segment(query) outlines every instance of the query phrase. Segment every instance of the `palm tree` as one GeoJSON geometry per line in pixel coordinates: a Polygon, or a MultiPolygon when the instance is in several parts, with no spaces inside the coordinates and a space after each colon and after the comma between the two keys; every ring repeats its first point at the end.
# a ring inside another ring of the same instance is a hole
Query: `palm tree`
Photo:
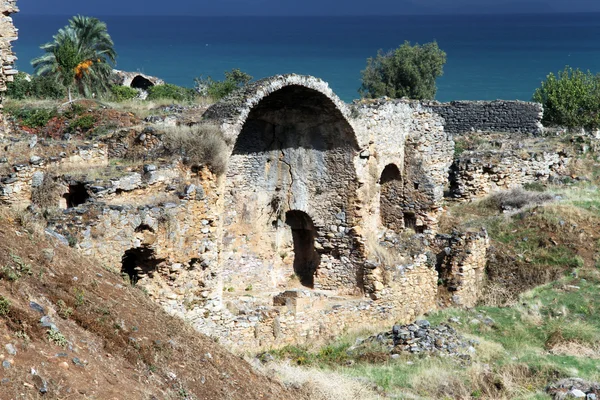
{"type": "Polygon", "coordinates": [[[108,91],[111,72],[117,56],[114,48],[114,44],[108,33],[106,24],[95,18],[82,16],[75,16],[69,20],[69,25],[59,30],[57,34],[53,36],[53,41],[41,46],[45,54],[31,61],[37,76],[51,76],[68,89],[69,97],[69,102],[72,102],[71,89],[76,88],[79,93],[89,97],[92,93],[108,91]]]}

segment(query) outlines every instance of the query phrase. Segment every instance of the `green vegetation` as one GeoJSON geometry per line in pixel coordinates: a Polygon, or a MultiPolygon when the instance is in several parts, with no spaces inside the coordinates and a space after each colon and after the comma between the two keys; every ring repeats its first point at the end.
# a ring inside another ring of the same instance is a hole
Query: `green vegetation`
{"type": "Polygon", "coordinates": [[[65,336],[57,330],[53,329],[49,329],[48,331],[47,329],[47,339],[52,343],[60,347],[65,347],[69,344],[65,336]]]}
{"type": "Polygon", "coordinates": [[[20,71],[14,78],[14,82],[7,82],[7,96],[13,99],[22,100],[26,98],[49,99],[60,99],[64,97],[66,93],[63,87],[50,77],[46,76],[36,76],[30,77],[26,74],[20,71]]]}
{"type": "Polygon", "coordinates": [[[434,325],[452,320],[451,325],[466,337],[479,341],[471,363],[450,357],[401,355],[394,361],[384,347],[373,343],[370,348],[352,348],[357,335],[347,336],[321,348],[290,346],[270,353],[277,358],[289,360],[294,364],[309,368],[334,372],[368,380],[385,390],[390,397],[409,398],[483,398],[488,399],[511,398],[547,398],[543,391],[547,385],[561,378],[574,376],[595,381],[600,380],[600,371],[597,367],[597,361],[589,356],[600,349],[600,307],[596,300],[600,281],[600,271],[581,270],[579,278],[564,278],[558,281],[535,289],[522,295],[518,305],[506,308],[478,307],[472,310],[449,309],[431,314],[427,318],[434,325]],[[479,322],[487,317],[491,323],[479,322]]]}
{"type": "Polygon", "coordinates": [[[193,101],[197,94],[194,89],[182,87],[175,85],[166,83],[168,84],[153,86],[148,89],[148,100],[157,100],[166,99],[184,102],[189,101],[193,101]]]}
{"type": "Polygon", "coordinates": [[[225,97],[234,91],[247,85],[253,80],[252,76],[238,69],[233,69],[230,71],[225,71],[225,80],[221,81],[214,81],[211,77],[205,78],[200,77],[195,79],[195,90],[203,96],[207,96],[217,101],[225,97]]]}
{"type": "Polygon", "coordinates": [[[114,49],[114,44],[108,33],[106,24],[95,18],[80,16],[75,16],[69,20],[69,24],[59,30],[57,34],[53,36],[53,41],[41,46],[45,54],[33,60],[32,64],[35,70],[35,75],[50,77],[68,89],[69,101],[72,102],[71,90],[75,89],[81,94],[87,97],[108,92],[110,88],[109,81],[117,55],[114,49]]]}
{"type": "Polygon", "coordinates": [[[75,131],[86,132],[93,128],[96,122],[96,117],[90,114],[86,114],[79,117],[72,121],[69,127],[71,131],[75,131]]]}
{"type": "Polygon", "coordinates": [[[10,301],[2,296],[0,296],[0,316],[5,316],[9,314],[11,304],[10,301]]]}
{"type": "Polygon", "coordinates": [[[600,125],[600,75],[593,75],[590,71],[584,72],[567,66],[563,71],[558,72],[557,76],[551,73],[547,76],[546,81],[542,82],[541,87],[536,90],[533,96],[533,100],[540,103],[544,106],[543,123],[548,126],[563,126],[570,129],[578,128],[597,129],[600,125]]]}
{"type": "Polygon", "coordinates": [[[20,278],[25,275],[32,275],[31,265],[23,261],[21,257],[15,254],[11,253],[10,256],[11,261],[5,265],[0,268],[0,279],[5,279],[11,281],[16,281],[20,278]]]}
{"type": "Polygon", "coordinates": [[[120,102],[135,99],[140,93],[135,89],[126,86],[114,85],[111,88],[112,95],[117,102],[120,102]]]}
{"type": "Polygon", "coordinates": [[[32,128],[40,128],[46,126],[50,120],[58,115],[56,109],[44,108],[17,108],[7,107],[7,112],[19,120],[22,126],[32,128]]]}
{"type": "Polygon", "coordinates": [[[413,46],[407,41],[397,49],[384,54],[381,49],[375,58],[368,58],[366,69],[362,71],[362,85],[359,91],[362,97],[375,98],[386,96],[393,98],[407,97],[413,99],[434,99],[437,91],[436,80],[443,75],[443,68],[446,62],[446,53],[439,48],[437,42],[433,42],[422,45],[417,44],[413,46]]]}

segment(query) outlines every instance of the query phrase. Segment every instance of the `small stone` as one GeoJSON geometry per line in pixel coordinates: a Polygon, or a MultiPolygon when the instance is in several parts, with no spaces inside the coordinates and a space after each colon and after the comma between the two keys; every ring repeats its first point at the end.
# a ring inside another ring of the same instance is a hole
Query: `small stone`
{"type": "Polygon", "coordinates": [[[16,355],[17,353],[17,351],[15,347],[11,344],[6,344],[5,347],[6,350],[9,355],[16,355]]]}
{"type": "Polygon", "coordinates": [[[58,365],[60,368],[65,370],[69,369],[69,364],[66,362],[64,361],[58,364],[58,365]]]}
{"type": "Polygon", "coordinates": [[[11,363],[9,361],[5,360],[2,363],[2,367],[5,369],[9,369],[11,367],[11,363]]]}
{"type": "Polygon", "coordinates": [[[573,397],[576,398],[585,398],[586,396],[586,394],[582,391],[578,389],[572,389],[568,394],[573,397]]]}

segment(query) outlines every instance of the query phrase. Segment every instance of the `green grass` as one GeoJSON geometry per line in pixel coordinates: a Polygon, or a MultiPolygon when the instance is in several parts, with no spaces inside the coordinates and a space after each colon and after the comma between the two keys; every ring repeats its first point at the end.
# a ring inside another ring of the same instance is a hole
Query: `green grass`
{"type": "Polygon", "coordinates": [[[597,294],[600,287],[600,271],[584,269],[578,278],[568,277],[522,294],[517,306],[503,308],[491,307],[478,307],[472,310],[446,309],[427,316],[428,320],[435,325],[457,317],[461,323],[451,323],[462,335],[480,341],[471,365],[452,358],[403,355],[397,360],[381,357],[382,349],[375,347],[357,352],[348,351],[355,339],[349,336],[321,348],[290,346],[271,352],[276,358],[287,359],[303,367],[333,370],[354,377],[366,378],[392,395],[401,398],[460,398],[465,395],[475,398],[547,399],[544,390],[547,385],[563,377],[577,377],[593,381],[600,380],[600,360],[574,354],[552,354],[552,344],[569,342],[600,349],[600,305],[597,301],[597,294]],[[493,318],[494,324],[470,323],[476,319],[482,320],[482,316],[493,318]]]}

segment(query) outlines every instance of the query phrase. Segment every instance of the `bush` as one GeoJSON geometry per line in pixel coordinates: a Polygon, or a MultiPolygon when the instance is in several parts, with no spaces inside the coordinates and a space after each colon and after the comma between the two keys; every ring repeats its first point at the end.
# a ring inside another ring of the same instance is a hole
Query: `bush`
{"type": "Polygon", "coordinates": [[[227,163],[227,146],[218,127],[213,125],[203,124],[190,127],[184,126],[179,126],[171,129],[165,133],[163,140],[166,150],[169,154],[183,156],[186,163],[195,166],[201,166],[205,165],[209,167],[213,173],[219,175],[225,172],[227,163]]]}
{"type": "Polygon", "coordinates": [[[45,126],[50,120],[58,115],[56,109],[29,109],[24,108],[20,109],[8,109],[7,112],[12,115],[16,118],[19,119],[22,126],[32,128],[40,128],[45,126]]]}
{"type": "Polygon", "coordinates": [[[153,86],[148,89],[148,100],[157,100],[164,99],[180,101],[192,101],[196,97],[196,93],[194,89],[182,87],[171,84],[166,84],[162,85],[157,85],[153,86]]]}
{"type": "Polygon", "coordinates": [[[21,100],[26,98],[49,99],[60,99],[65,97],[65,91],[66,90],[49,77],[39,76],[29,77],[26,73],[20,72],[14,77],[14,81],[7,84],[7,96],[11,98],[21,100]]]}
{"type": "Polygon", "coordinates": [[[93,115],[87,114],[79,117],[70,123],[69,130],[72,131],[77,131],[86,132],[94,127],[96,119],[93,115]]]}
{"type": "Polygon", "coordinates": [[[9,313],[10,309],[10,301],[5,298],[1,296],[0,297],[0,316],[5,316],[9,313]]]}
{"type": "Polygon", "coordinates": [[[238,69],[233,69],[230,71],[225,71],[225,80],[221,81],[214,81],[211,77],[205,78],[200,77],[195,79],[195,90],[203,96],[207,96],[215,100],[219,100],[230,94],[237,89],[244,87],[253,79],[252,76],[238,69]]]}
{"type": "Polygon", "coordinates": [[[137,90],[130,87],[118,85],[112,85],[111,89],[114,99],[119,102],[130,100],[138,97],[139,93],[137,90]]]}
{"type": "Polygon", "coordinates": [[[407,97],[413,99],[434,99],[437,90],[436,79],[443,75],[443,67],[446,62],[446,53],[439,48],[436,41],[422,45],[417,44],[413,46],[407,41],[397,49],[384,54],[381,49],[375,58],[368,58],[366,69],[362,71],[362,84],[359,92],[363,98],[376,98],[386,96],[393,98],[407,97]]]}
{"type": "Polygon", "coordinates": [[[543,123],[550,126],[563,126],[570,129],[577,128],[595,129],[600,127],[600,75],[593,75],[590,71],[584,72],[567,66],[563,71],[558,72],[558,76],[550,73],[547,78],[535,92],[533,96],[533,100],[542,104],[544,108],[543,123]]]}

